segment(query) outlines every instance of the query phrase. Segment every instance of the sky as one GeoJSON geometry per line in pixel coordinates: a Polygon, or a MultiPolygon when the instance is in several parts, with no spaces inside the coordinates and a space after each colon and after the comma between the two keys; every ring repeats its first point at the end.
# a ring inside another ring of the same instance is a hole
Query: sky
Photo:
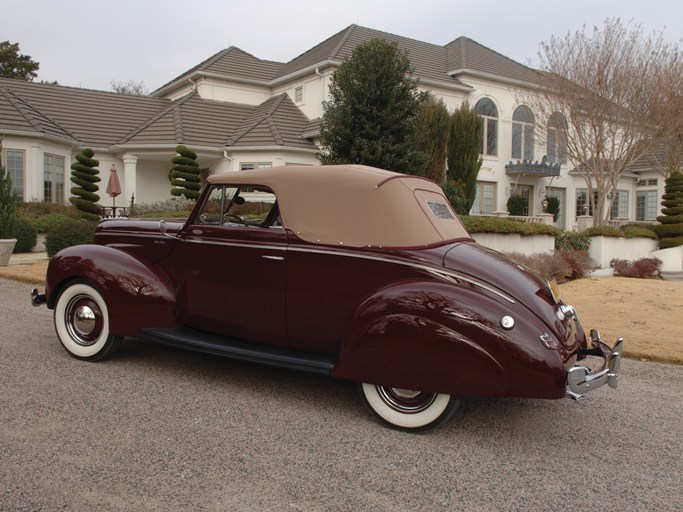
{"type": "Polygon", "coordinates": [[[96,0],[2,0],[2,24],[0,40],[19,44],[21,53],[40,63],[38,81],[56,81],[60,84],[91,89],[111,90],[111,82],[143,82],[149,93],[223,49],[235,46],[261,59],[287,62],[352,24],[366,27],[443,46],[461,36],[466,36],[521,63],[533,66],[537,63],[540,43],[570,33],[603,25],[605,19],[615,17],[643,25],[644,33],[661,32],[667,42],[683,41],[683,2],[679,0],[486,0],[343,0],[332,2],[325,0],[118,0],[107,2],[96,0]]]}

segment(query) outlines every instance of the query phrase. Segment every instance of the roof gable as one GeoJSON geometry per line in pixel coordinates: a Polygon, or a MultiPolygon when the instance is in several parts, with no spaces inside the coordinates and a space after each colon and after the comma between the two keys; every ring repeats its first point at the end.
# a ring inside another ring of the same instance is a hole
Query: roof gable
{"type": "Polygon", "coordinates": [[[447,54],[447,72],[450,73],[468,70],[532,83],[537,81],[536,71],[466,37],[460,37],[445,46],[447,54]]]}

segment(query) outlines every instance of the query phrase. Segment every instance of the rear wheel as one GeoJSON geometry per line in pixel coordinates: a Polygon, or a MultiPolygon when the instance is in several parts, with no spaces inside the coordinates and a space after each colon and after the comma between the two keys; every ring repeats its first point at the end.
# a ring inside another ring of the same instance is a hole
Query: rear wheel
{"type": "Polygon", "coordinates": [[[54,316],[55,328],[60,341],[69,354],[76,358],[91,361],[98,361],[110,355],[121,345],[123,337],[110,335],[108,308],[102,296],[95,288],[85,281],[75,281],[67,286],[60,294],[55,305],[54,316]]]}
{"type": "Polygon", "coordinates": [[[360,394],[370,411],[384,423],[394,428],[410,431],[425,431],[437,427],[451,418],[459,406],[461,399],[452,395],[440,393],[433,393],[362,383],[359,387],[360,394]]]}

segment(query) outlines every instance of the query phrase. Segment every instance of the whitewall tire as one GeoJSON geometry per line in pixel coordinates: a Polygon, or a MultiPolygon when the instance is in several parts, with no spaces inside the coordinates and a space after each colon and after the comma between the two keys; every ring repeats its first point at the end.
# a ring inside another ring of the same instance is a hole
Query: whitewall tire
{"type": "Polygon", "coordinates": [[[452,417],[461,402],[460,398],[448,394],[423,392],[364,383],[359,383],[359,390],[363,400],[373,414],[384,423],[394,428],[411,431],[425,431],[440,425],[452,417]]]}
{"type": "Polygon", "coordinates": [[[105,301],[99,292],[92,286],[84,281],[76,281],[69,284],[60,294],[57,300],[54,311],[54,323],[59,340],[68,353],[75,358],[92,361],[100,360],[112,354],[121,345],[122,337],[111,335],[108,309],[105,301]]]}

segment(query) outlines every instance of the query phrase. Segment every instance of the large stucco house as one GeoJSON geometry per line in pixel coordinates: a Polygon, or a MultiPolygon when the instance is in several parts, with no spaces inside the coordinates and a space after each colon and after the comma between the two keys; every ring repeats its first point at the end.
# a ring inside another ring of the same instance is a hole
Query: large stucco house
{"type": "MultiPolygon", "coordinates": [[[[527,212],[531,217],[542,212],[543,198],[553,195],[561,199],[560,227],[573,229],[587,210],[587,193],[584,181],[572,172],[574,165],[564,160],[561,144],[551,133],[544,141],[534,134],[534,113],[519,100],[533,88],[533,70],[463,36],[442,46],[352,25],[287,63],[265,61],[234,47],[224,49],[145,97],[4,79],[0,79],[0,130],[3,163],[9,171],[21,200],[67,202],[70,188],[69,175],[75,153],[90,146],[100,162],[102,206],[111,202],[104,192],[108,170],[115,164],[124,192],[116,204],[149,203],[169,198],[169,164],[178,143],[196,150],[203,175],[293,164],[315,164],[320,120],[333,72],[358,44],[380,36],[407,50],[421,89],[429,90],[453,110],[466,100],[484,117],[483,165],[479,174],[477,199],[472,214],[502,214],[512,191],[527,197],[527,212]]],[[[655,221],[665,180],[645,164],[620,180],[612,217],[620,220],[655,221]]]]}

